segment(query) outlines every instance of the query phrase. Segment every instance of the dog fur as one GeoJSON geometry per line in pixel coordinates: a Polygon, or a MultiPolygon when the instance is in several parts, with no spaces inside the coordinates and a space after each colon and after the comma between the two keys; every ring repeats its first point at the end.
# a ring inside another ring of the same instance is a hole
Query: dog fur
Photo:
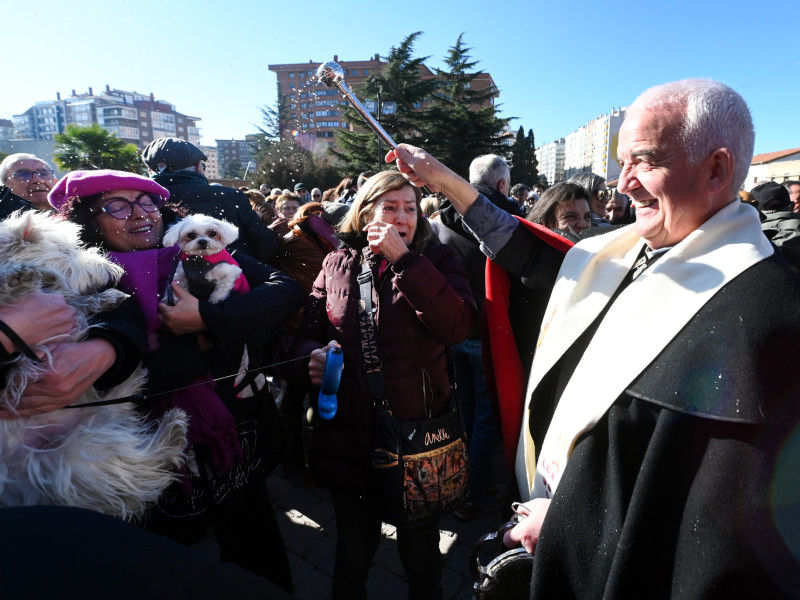
{"type": "Polygon", "coordinates": [[[231,223],[201,214],[195,214],[186,217],[171,227],[164,236],[164,246],[178,245],[184,255],[189,255],[183,258],[177,268],[174,280],[182,287],[200,299],[216,304],[229,296],[242,272],[241,268],[224,248],[238,238],[238,229],[231,223]],[[207,257],[223,253],[227,255],[222,262],[209,263],[207,257]]]}
{"type": "MultiPolygon", "coordinates": [[[[187,418],[182,410],[171,410],[157,423],[149,422],[135,411],[130,403],[59,410],[27,417],[0,421],[0,506],[51,504],[88,508],[128,520],[139,518],[177,478],[177,471],[185,461],[187,418]]],[[[113,288],[98,292],[119,278],[123,271],[105,258],[99,250],[84,248],[79,241],[79,226],[55,217],[34,211],[15,214],[0,223],[0,305],[8,305],[39,289],[61,293],[77,311],[79,326],[69,335],[47,341],[32,348],[46,356],[39,364],[20,354],[13,361],[0,397],[0,405],[15,411],[25,387],[52,366],[47,342],[80,341],[86,337],[89,317],[119,305],[128,295],[113,288]]],[[[102,393],[92,388],[78,400],[77,404],[132,395],[141,391],[146,381],[146,371],[140,367],[123,384],[102,393]]]]}

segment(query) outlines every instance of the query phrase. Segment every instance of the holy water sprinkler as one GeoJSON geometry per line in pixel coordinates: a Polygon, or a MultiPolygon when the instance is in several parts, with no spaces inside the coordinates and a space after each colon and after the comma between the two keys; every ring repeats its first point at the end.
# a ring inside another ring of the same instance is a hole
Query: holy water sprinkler
{"type": "Polygon", "coordinates": [[[371,115],[349,88],[344,80],[344,75],[342,67],[334,61],[327,61],[319,66],[316,77],[316,79],[326,86],[332,88],[337,88],[345,98],[362,117],[373,131],[387,144],[393,149],[397,149],[397,145],[391,137],[371,115]]]}
{"type": "Polygon", "coordinates": [[[337,393],[339,386],[343,363],[343,354],[341,348],[333,347],[327,351],[327,361],[325,367],[318,399],[318,404],[319,416],[325,420],[330,420],[335,416],[338,408],[337,393]]]}

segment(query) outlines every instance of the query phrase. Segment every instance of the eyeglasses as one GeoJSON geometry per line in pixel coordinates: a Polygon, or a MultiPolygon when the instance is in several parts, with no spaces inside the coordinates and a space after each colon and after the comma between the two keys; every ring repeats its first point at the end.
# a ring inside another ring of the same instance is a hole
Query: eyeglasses
{"type": "Polygon", "coordinates": [[[35,175],[42,179],[47,179],[53,176],[53,170],[42,168],[44,169],[28,170],[18,170],[10,175],[19,181],[26,182],[30,181],[33,177],[35,175]]]}
{"type": "Polygon", "coordinates": [[[322,196],[322,194],[320,193],[316,193],[318,194],[313,194],[312,197],[317,198],[321,198],[322,196]]]}
{"type": "Polygon", "coordinates": [[[129,218],[133,213],[135,203],[146,212],[150,213],[157,212],[163,204],[163,200],[157,196],[142,195],[134,200],[130,200],[123,198],[114,198],[102,206],[101,210],[94,213],[96,217],[102,210],[114,218],[122,220],[129,218]]]}
{"type": "Polygon", "coordinates": [[[599,190],[597,194],[599,201],[610,200],[613,195],[613,190],[599,190]]]}

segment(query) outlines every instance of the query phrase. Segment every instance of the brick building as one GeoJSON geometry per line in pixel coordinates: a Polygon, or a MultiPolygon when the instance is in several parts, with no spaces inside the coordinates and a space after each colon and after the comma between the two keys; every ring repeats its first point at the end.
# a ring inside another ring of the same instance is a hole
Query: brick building
{"type": "MultiPolygon", "coordinates": [[[[335,131],[353,127],[345,121],[344,112],[347,102],[336,89],[326,87],[315,80],[316,70],[323,63],[311,61],[307,63],[279,64],[267,66],[277,75],[278,96],[286,99],[288,119],[280,121],[281,139],[292,139],[309,150],[322,150],[335,144],[335,131]]],[[[371,74],[380,73],[386,64],[377,54],[368,60],[340,61],[336,55],[332,59],[342,67],[347,85],[352,90],[365,81],[371,74]]],[[[482,73],[476,77],[471,86],[473,90],[493,89],[496,93],[488,102],[493,104],[498,91],[489,73],[482,73]]],[[[432,79],[436,75],[423,64],[419,75],[422,80],[432,79]]],[[[362,103],[370,99],[358,97],[362,103]]]]}

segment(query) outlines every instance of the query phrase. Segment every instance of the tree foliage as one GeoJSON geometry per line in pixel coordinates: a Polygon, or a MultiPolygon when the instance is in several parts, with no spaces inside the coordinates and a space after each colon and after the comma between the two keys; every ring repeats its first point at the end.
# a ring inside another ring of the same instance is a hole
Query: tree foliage
{"type": "Polygon", "coordinates": [[[140,173],[144,173],[144,167],[139,158],[139,151],[135,145],[124,142],[108,131],[94,122],[92,125],[84,127],[74,124],[67,125],[65,132],[54,135],[56,144],[54,155],[55,162],[64,170],[87,170],[110,169],[140,173]]]}
{"type": "Polygon", "coordinates": [[[511,178],[512,184],[517,183],[523,183],[529,186],[532,186],[539,182],[538,163],[535,154],[535,143],[533,131],[529,129],[527,137],[524,132],[524,128],[521,125],[516,136],[515,144],[512,146],[511,165],[511,178]]]}
{"type": "Polygon", "coordinates": [[[254,142],[252,143],[254,160],[257,164],[262,161],[272,143],[278,143],[283,137],[280,124],[288,119],[288,107],[285,94],[279,94],[275,109],[267,106],[258,108],[261,113],[263,126],[255,126],[259,133],[256,133],[254,142]]]}
{"type": "MultiPolygon", "coordinates": [[[[360,100],[377,100],[378,90],[381,95],[381,103],[396,102],[397,108],[395,115],[381,115],[380,124],[396,142],[420,143],[420,125],[425,116],[419,109],[422,104],[435,90],[435,83],[432,79],[420,80],[420,72],[427,57],[413,58],[413,44],[422,32],[416,32],[409,35],[397,46],[392,46],[386,58],[386,64],[380,73],[372,73],[363,84],[353,91],[360,100]]],[[[346,121],[353,126],[353,131],[336,131],[336,142],[338,149],[331,149],[332,154],[344,165],[346,171],[356,173],[367,170],[378,170],[384,166],[378,151],[379,139],[364,122],[362,117],[349,105],[344,111],[346,121]]],[[[385,143],[380,143],[384,154],[387,149],[385,143]]]]}
{"type": "Polygon", "coordinates": [[[254,179],[256,185],[266,183],[272,187],[276,187],[292,189],[297,182],[304,182],[309,188],[314,187],[325,189],[335,186],[341,178],[339,169],[332,165],[325,156],[315,155],[309,150],[301,147],[289,139],[277,142],[272,142],[263,155],[256,172],[254,179]]]}
{"type": "Polygon", "coordinates": [[[505,149],[498,136],[510,119],[498,117],[497,109],[490,100],[497,93],[494,88],[474,89],[472,85],[483,72],[475,69],[478,61],[472,61],[469,53],[472,49],[465,47],[462,32],[454,46],[450,47],[445,61],[446,69],[436,69],[437,88],[432,98],[425,120],[426,124],[424,133],[426,149],[460,175],[467,177],[470,162],[477,156],[490,153],[505,154],[505,149]]]}

